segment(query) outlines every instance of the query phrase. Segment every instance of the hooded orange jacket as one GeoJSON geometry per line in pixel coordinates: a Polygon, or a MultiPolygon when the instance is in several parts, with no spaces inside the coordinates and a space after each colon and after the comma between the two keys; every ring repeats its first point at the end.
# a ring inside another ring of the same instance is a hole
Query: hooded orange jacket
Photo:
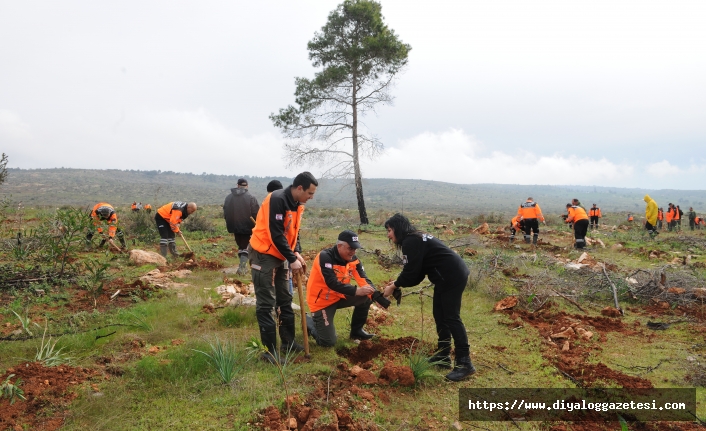
{"type": "Polygon", "coordinates": [[[99,233],[104,232],[101,225],[104,221],[108,226],[108,234],[110,238],[114,238],[117,228],[117,222],[118,220],[117,215],[112,205],[102,202],[95,205],[91,213],[94,225],[99,233]]]}
{"type": "Polygon", "coordinates": [[[572,206],[567,209],[569,214],[566,220],[566,223],[575,222],[586,219],[588,221],[588,217],[585,210],[578,206],[572,206]]]}

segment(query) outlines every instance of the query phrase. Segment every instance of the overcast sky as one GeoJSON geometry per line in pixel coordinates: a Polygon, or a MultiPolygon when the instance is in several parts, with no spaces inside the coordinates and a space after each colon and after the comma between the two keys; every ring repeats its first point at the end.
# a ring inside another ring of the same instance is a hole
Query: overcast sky
{"type": "MultiPolygon", "coordinates": [[[[385,21],[412,49],[407,70],[397,78],[394,105],[382,107],[364,122],[386,145],[386,152],[376,160],[363,162],[364,177],[430,179],[460,183],[570,184],[657,188],[704,189],[706,181],[706,1],[443,1],[381,0],[385,21]]],[[[70,167],[157,170],[238,175],[292,175],[306,168],[317,174],[319,167],[288,168],[282,157],[282,138],[267,116],[293,102],[294,77],[314,77],[306,46],[338,1],[121,1],[117,2],[0,0],[0,151],[9,154],[11,167],[30,168],[70,167]]]]}

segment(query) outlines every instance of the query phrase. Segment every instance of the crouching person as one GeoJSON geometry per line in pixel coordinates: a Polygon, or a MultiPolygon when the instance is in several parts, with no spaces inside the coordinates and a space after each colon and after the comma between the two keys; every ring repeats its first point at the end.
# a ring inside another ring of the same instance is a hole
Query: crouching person
{"type": "Polygon", "coordinates": [[[350,339],[369,340],[375,336],[362,329],[367,320],[368,312],[373,300],[386,308],[390,303],[374,287],[373,283],[367,278],[363,266],[356,256],[356,250],[361,247],[357,234],[348,230],[340,233],[335,247],[322,250],[316,257],[307,284],[307,303],[312,315],[307,317],[307,326],[310,334],[316,341],[319,346],[330,347],[336,345],[337,337],[334,322],[336,311],[341,308],[354,307],[351,322],[350,339]]]}

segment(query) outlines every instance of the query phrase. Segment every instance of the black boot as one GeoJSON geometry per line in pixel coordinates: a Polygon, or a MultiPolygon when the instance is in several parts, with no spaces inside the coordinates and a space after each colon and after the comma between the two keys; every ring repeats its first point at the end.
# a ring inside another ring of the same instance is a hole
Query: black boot
{"type": "Polygon", "coordinates": [[[363,327],[367,321],[368,311],[372,302],[371,299],[364,304],[354,307],[353,314],[351,318],[351,329],[349,337],[352,339],[363,340],[368,340],[374,337],[376,335],[365,332],[363,329],[363,327]]]}
{"type": "Polygon", "coordinates": [[[538,235],[533,235],[532,242],[533,245],[536,245],[538,240],[538,235]]]}
{"type": "Polygon", "coordinates": [[[274,364],[280,362],[280,358],[277,352],[276,341],[276,332],[273,330],[268,330],[264,331],[261,328],[261,339],[263,346],[267,347],[267,352],[263,352],[261,356],[261,360],[274,364]]]}
{"type": "Polygon", "coordinates": [[[306,314],[306,323],[307,327],[308,335],[314,338],[314,340],[318,342],[318,334],[313,318],[308,314],[306,314]]]}
{"type": "Polygon", "coordinates": [[[167,256],[167,245],[165,244],[160,244],[160,253],[162,256],[166,258],[167,256]]]}
{"type": "Polygon", "coordinates": [[[169,242],[168,245],[169,251],[173,257],[178,257],[179,255],[176,248],[176,243],[174,242],[169,242]]]}
{"type": "Polygon", "coordinates": [[[438,342],[438,350],[431,357],[427,358],[428,362],[433,365],[443,369],[452,369],[451,362],[450,351],[451,349],[450,342],[438,342]]]}
{"type": "Polygon", "coordinates": [[[452,372],[446,375],[446,379],[457,382],[463,380],[476,372],[476,370],[471,361],[470,356],[459,358],[456,359],[456,364],[452,372]]]}
{"type": "Polygon", "coordinates": [[[530,244],[531,242],[531,238],[527,235],[525,235],[524,238],[525,243],[530,244]]]}
{"type": "Polygon", "coordinates": [[[295,341],[295,326],[294,322],[289,323],[280,325],[280,336],[282,343],[280,348],[281,352],[287,354],[291,352],[301,352],[305,350],[303,345],[300,344],[295,341]]]}

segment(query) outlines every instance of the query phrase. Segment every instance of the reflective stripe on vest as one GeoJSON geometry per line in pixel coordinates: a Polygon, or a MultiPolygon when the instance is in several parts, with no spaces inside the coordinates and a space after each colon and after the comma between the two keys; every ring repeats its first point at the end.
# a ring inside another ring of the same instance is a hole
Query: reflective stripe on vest
{"type": "MultiPolygon", "coordinates": [[[[285,260],[285,258],[274,245],[269,227],[270,219],[270,200],[272,195],[270,192],[264,200],[257,215],[256,224],[253,229],[250,244],[254,250],[262,253],[271,255],[281,260],[285,260]]],[[[302,217],[304,209],[304,205],[299,205],[296,212],[288,210],[283,216],[284,230],[284,235],[289,246],[292,251],[295,249],[302,217]]]]}
{"type": "MultiPolygon", "coordinates": [[[[307,303],[311,312],[315,312],[331,305],[346,297],[345,295],[329,288],[324,278],[321,269],[320,260],[321,252],[315,259],[307,284],[307,303]]],[[[359,262],[357,259],[344,266],[332,264],[332,269],[340,282],[344,284],[350,284],[351,279],[355,279],[358,286],[364,286],[369,283],[357,273],[356,267],[359,262]]]]}

